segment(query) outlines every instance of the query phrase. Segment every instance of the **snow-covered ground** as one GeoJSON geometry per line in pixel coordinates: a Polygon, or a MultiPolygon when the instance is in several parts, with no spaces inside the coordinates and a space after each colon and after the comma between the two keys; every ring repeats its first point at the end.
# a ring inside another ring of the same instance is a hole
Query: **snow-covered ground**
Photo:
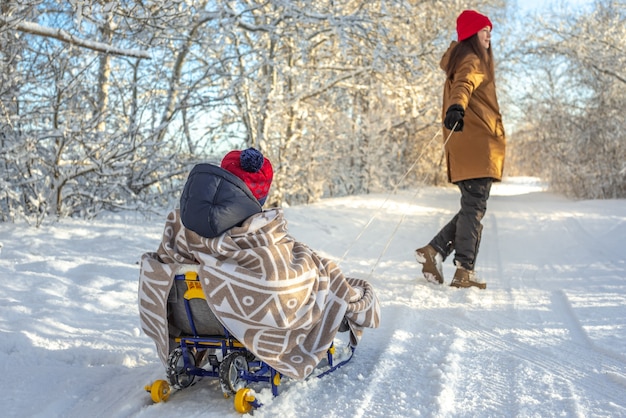
{"type": "MultiPolygon", "coordinates": [[[[426,188],[389,195],[374,195],[324,200],[316,204],[285,209],[292,235],[325,255],[339,260],[345,274],[368,279],[375,287],[382,306],[382,326],[375,330],[367,330],[350,363],[330,375],[301,382],[284,379],[278,397],[272,399],[267,386],[254,386],[265,405],[253,414],[258,417],[557,417],[626,417],[626,201],[573,201],[545,192],[531,179],[511,179],[494,187],[484,222],[483,241],[478,261],[478,271],[488,284],[487,290],[458,289],[430,284],[422,279],[412,251],[427,242],[458,208],[459,192],[454,188],[426,188]]],[[[144,385],[165,376],[150,339],[140,331],[137,309],[138,259],[143,252],[156,250],[161,237],[163,218],[146,219],[140,214],[125,214],[94,221],[67,220],[37,229],[20,224],[0,224],[0,394],[0,415],[7,417],[237,417],[231,401],[223,398],[216,379],[205,379],[175,395],[166,403],[152,404],[144,385]]],[[[443,270],[449,282],[454,269],[449,259],[443,270]]]]}

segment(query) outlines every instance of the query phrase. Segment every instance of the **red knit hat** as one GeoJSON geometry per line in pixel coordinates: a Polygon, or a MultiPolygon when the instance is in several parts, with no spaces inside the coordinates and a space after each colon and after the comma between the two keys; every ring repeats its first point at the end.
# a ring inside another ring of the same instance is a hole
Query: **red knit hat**
{"type": "Polygon", "coordinates": [[[458,40],[459,42],[469,38],[484,28],[488,26],[492,29],[493,27],[492,23],[488,17],[473,10],[465,10],[458,16],[456,30],[457,28],[458,40]]]}
{"type": "Polygon", "coordinates": [[[269,160],[262,155],[262,153],[254,148],[249,148],[242,151],[237,150],[229,152],[223,159],[221,163],[221,167],[240,178],[248,187],[252,193],[263,206],[269,191],[273,177],[273,169],[269,160]]]}

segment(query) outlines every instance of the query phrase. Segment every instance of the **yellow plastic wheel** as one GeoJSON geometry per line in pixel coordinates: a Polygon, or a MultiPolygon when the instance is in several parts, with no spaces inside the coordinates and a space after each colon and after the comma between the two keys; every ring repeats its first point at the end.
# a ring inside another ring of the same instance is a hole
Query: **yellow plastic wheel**
{"type": "Polygon", "coordinates": [[[151,385],[147,385],[144,390],[148,391],[151,395],[151,399],[156,403],[163,402],[167,401],[169,397],[171,392],[169,384],[164,380],[156,380],[151,385]]]}
{"type": "Polygon", "coordinates": [[[242,388],[237,391],[235,395],[234,402],[234,406],[236,411],[243,414],[251,411],[253,407],[252,402],[254,402],[256,399],[254,395],[254,391],[248,388],[242,388]]]}

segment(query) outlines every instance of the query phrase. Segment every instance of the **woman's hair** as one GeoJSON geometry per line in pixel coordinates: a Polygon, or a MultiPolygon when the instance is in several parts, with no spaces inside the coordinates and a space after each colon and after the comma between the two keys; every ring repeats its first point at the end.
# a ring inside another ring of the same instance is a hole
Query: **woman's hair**
{"type": "Polygon", "coordinates": [[[452,79],[461,61],[469,54],[473,54],[478,56],[485,69],[489,73],[487,74],[492,80],[494,77],[494,68],[493,55],[491,45],[486,49],[480,44],[476,33],[472,36],[457,43],[451,51],[448,63],[446,70],[446,74],[449,79],[452,79]]]}

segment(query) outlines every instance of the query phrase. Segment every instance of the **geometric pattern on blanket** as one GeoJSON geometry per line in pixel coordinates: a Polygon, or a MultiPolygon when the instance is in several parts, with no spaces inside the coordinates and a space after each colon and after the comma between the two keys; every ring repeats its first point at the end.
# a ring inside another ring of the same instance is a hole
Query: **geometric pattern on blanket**
{"type": "Polygon", "coordinates": [[[176,273],[185,265],[194,264],[198,270],[201,283],[209,307],[227,330],[250,351],[282,374],[295,379],[305,379],[325,356],[345,316],[350,328],[351,345],[357,346],[364,328],[377,328],[380,321],[379,303],[371,285],[364,280],[345,277],[335,263],[318,255],[305,245],[294,240],[287,232],[287,224],[281,208],[259,212],[217,238],[204,238],[183,226],[177,209],[168,215],[161,243],[156,253],[152,252],[142,255],[139,285],[139,310],[142,329],[155,343],[159,357],[165,366],[170,348],[167,318],[167,298],[176,273]]]}

